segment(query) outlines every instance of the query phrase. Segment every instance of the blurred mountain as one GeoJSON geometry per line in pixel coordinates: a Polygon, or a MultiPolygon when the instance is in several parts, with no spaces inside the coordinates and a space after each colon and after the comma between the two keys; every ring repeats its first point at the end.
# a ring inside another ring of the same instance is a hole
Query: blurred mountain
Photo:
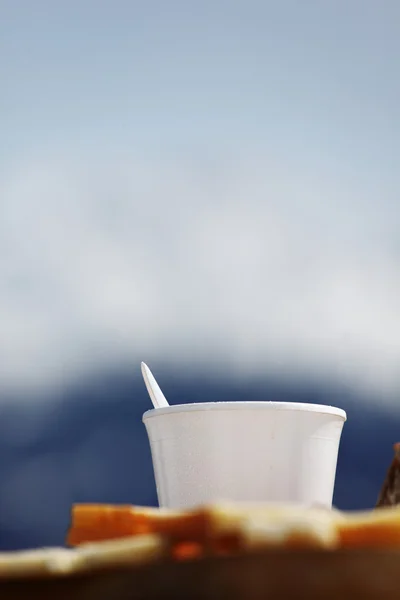
{"type": "MultiPolygon", "coordinates": [[[[50,398],[29,400],[3,399],[0,409],[0,549],[15,549],[62,543],[68,523],[70,507],[73,502],[100,502],[157,505],[149,446],[145,430],[141,420],[143,412],[151,407],[142,380],[117,374],[75,386],[50,398]]],[[[210,380],[199,375],[186,380],[163,375],[160,381],[167,396],[172,404],[207,401],[273,400],[306,402],[336,405],[347,410],[348,420],[344,428],[340,450],[334,504],[342,510],[373,507],[392,455],[392,443],[400,439],[400,413],[395,413],[364,402],[349,392],[311,385],[293,386],[277,381],[249,381],[210,380]]]]}

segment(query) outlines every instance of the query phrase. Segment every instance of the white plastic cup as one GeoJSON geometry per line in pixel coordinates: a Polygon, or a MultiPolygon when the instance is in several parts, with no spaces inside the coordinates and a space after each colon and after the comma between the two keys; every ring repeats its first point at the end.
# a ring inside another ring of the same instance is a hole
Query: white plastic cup
{"type": "Polygon", "coordinates": [[[276,402],[219,402],[178,405],[148,411],[142,416],[150,442],[159,506],[175,508],[189,507],[220,500],[247,502],[293,503],[331,508],[333,495],[339,445],[346,414],[343,410],[335,407],[311,404],[276,402]]]}

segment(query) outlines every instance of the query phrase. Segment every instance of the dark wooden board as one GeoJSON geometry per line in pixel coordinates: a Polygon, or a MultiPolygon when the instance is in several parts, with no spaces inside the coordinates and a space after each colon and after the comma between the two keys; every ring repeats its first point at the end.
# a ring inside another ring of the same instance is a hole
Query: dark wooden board
{"type": "Polygon", "coordinates": [[[359,598],[365,600],[400,600],[400,551],[363,551],[331,552],[306,551],[296,552],[280,551],[230,558],[212,559],[183,563],[167,563],[134,568],[122,568],[77,576],[11,580],[0,580],[0,600],[11,600],[189,600],[273,600],[292,599],[355,600],[359,598]]]}

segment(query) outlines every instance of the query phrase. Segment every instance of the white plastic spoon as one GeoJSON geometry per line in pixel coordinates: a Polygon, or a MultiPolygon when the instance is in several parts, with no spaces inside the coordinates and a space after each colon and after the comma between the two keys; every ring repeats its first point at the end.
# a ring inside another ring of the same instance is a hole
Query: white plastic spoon
{"type": "Polygon", "coordinates": [[[170,406],[154,377],[148,366],[143,362],[141,362],[141,369],[145,384],[150,397],[154,407],[156,409],[170,406]]]}

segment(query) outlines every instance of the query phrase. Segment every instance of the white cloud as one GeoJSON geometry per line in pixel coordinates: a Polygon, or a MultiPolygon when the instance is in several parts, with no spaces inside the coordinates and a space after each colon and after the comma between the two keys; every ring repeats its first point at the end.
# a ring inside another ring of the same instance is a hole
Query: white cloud
{"type": "Polygon", "coordinates": [[[1,330],[0,343],[1,385],[6,388],[51,386],[62,378],[71,378],[94,369],[127,362],[133,370],[142,358],[189,365],[216,362],[239,374],[270,372],[332,378],[392,398],[400,389],[400,261],[395,234],[399,218],[395,203],[377,197],[379,182],[370,178],[360,182],[322,165],[317,174],[300,158],[290,165],[260,148],[229,161],[216,155],[206,160],[208,153],[171,159],[115,154],[80,154],[72,148],[61,154],[47,154],[16,160],[0,183],[0,304],[1,330]]]}

